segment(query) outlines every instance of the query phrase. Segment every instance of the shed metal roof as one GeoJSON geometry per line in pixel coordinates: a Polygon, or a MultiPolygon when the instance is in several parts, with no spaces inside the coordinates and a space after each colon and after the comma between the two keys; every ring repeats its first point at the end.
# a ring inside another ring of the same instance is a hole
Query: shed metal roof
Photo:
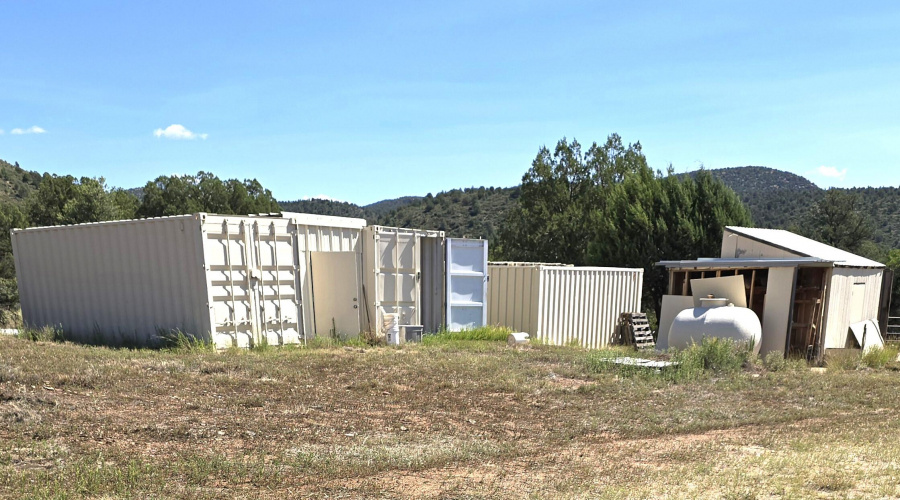
{"type": "Polygon", "coordinates": [[[746,268],[796,267],[831,267],[836,263],[832,261],[809,257],[800,258],[703,258],[692,260],[661,261],[656,265],[677,269],[688,269],[731,268],[735,269],[746,268]]]}
{"type": "Polygon", "coordinates": [[[774,229],[749,228],[734,226],[727,226],[726,230],[736,234],[750,238],[772,246],[805,256],[833,262],[836,267],[884,268],[884,264],[854,254],[799,235],[785,230],[774,229]]]}

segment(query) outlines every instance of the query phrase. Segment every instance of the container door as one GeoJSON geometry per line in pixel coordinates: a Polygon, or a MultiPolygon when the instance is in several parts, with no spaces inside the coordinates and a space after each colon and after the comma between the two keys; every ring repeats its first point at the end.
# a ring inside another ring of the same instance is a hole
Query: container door
{"type": "Polygon", "coordinates": [[[248,347],[262,343],[278,344],[297,343],[302,336],[300,324],[301,309],[294,242],[295,228],[286,220],[252,220],[236,217],[232,219],[225,218],[206,223],[204,227],[204,241],[214,324],[213,340],[217,347],[248,347]]]}
{"type": "Polygon", "coordinates": [[[447,320],[447,327],[451,332],[483,326],[487,323],[487,309],[486,305],[488,274],[487,275],[488,244],[486,240],[478,240],[447,238],[446,242],[447,320]]]}
{"type": "Polygon", "coordinates": [[[298,343],[302,337],[299,284],[295,248],[296,227],[287,220],[258,219],[252,222],[252,230],[251,247],[254,265],[250,273],[253,299],[256,307],[256,336],[253,342],[274,345],[298,343]]]}
{"type": "Polygon", "coordinates": [[[359,285],[357,279],[358,273],[357,252],[310,252],[314,315],[317,336],[328,336],[334,338],[348,338],[358,336],[360,328],[360,303],[358,297],[359,285]]]}
{"type": "Polygon", "coordinates": [[[445,304],[444,300],[445,286],[445,239],[441,237],[424,237],[420,237],[421,257],[420,285],[421,295],[420,299],[421,323],[425,332],[432,333],[439,331],[445,325],[445,304]]]}
{"type": "Polygon", "coordinates": [[[419,235],[408,231],[388,229],[375,233],[375,258],[376,328],[382,328],[384,314],[399,314],[399,325],[420,325],[419,301],[420,297],[419,275],[420,265],[419,235]]]}

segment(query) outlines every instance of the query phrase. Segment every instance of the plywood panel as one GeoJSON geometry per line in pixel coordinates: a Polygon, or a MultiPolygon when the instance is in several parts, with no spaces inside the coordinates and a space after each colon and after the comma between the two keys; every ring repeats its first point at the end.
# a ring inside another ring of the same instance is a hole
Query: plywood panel
{"type": "Polygon", "coordinates": [[[716,298],[726,298],[737,307],[747,307],[746,294],[743,275],[716,278],[694,279],[690,280],[694,304],[694,307],[701,307],[700,299],[712,295],[716,298]]]}
{"type": "Polygon", "coordinates": [[[659,319],[658,337],[656,346],[658,351],[668,349],[668,338],[669,330],[674,319],[681,311],[695,307],[693,297],[689,296],[673,295],[664,295],[662,299],[661,313],[659,319]]]}
{"type": "Polygon", "coordinates": [[[796,268],[790,267],[769,268],[769,270],[763,317],[761,347],[759,355],[764,357],[768,352],[785,352],[787,337],[790,325],[791,304],[796,268]]]}

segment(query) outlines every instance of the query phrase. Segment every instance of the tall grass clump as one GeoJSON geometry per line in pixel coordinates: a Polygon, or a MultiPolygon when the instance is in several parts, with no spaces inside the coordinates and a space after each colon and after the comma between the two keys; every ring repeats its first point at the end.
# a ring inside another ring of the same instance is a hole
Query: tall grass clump
{"type": "Polygon", "coordinates": [[[694,344],[683,350],[675,352],[673,359],[677,364],[676,369],[672,372],[676,380],[696,378],[707,374],[724,375],[733,374],[740,371],[754,359],[753,345],[743,342],[737,342],[731,339],[724,339],[712,337],[704,337],[700,344],[694,344]]]}
{"type": "Polygon", "coordinates": [[[839,370],[882,369],[891,366],[897,366],[898,348],[894,346],[886,346],[884,347],[876,347],[870,348],[864,351],[855,349],[849,350],[838,350],[826,356],[826,367],[839,370]]]}
{"type": "Polygon", "coordinates": [[[897,362],[898,350],[896,346],[886,346],[868,349],[862,356],[861,362],[864,366],[875,369],[881,369],[897,362]]]}
{"type": "Polygon", "coordinates": [[[658,377],[674,383],[699,379],[710,376],[725,376],[737,373],[756,360],[753,351],[753,345],[728,339],[706,337],[698,344],[694,344],[685,349],[671,352],[669,358],[673,365],[657,368],[614,363],[615,358],[624,357],[634,357],[633,351],[626,352],[613,348],[590,353],[585,359],[588,370],[598,373],[612,373],[625,376],[647,376],[658,377]]]}
{"type": "Polygon", "coordinates": [[[176,329],[177,330],[159,330],[158,335],[159,341],[163,349],[183,352],[214,351],[215,347],[214,343],[209,339],[204,339],[184,332],[176,329]]]}
{"type": "Polygon", "coordinates": [[[67,339],[62,329],[57,327],[46,326],[39,328],[22,328],[17,335],[18,338],[33,341],[63,342],[67,339]]]}
{"type": "Polygon", "coordinates": [[[463,330],[457,332],[443,331],[423,336],[423,344],[437,344],[446,342],[465,341],[501,341],[505,342],[512,332],[511,328],[489,325],[470,329],[463,330]]]}

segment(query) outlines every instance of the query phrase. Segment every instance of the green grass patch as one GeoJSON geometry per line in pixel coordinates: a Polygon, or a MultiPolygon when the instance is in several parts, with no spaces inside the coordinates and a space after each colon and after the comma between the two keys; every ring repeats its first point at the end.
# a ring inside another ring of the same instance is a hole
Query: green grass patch
{"type": "Polygon", "coordinates": [[[434,334],[430,334],[423,337],[423,344],[430,345],[449,342],[464,341],[480,341],[505,342],[510,334],[513,333],[511,329],[506,327],[492,326],[485,326],[456,332],[442,331],[434,334]]]}

